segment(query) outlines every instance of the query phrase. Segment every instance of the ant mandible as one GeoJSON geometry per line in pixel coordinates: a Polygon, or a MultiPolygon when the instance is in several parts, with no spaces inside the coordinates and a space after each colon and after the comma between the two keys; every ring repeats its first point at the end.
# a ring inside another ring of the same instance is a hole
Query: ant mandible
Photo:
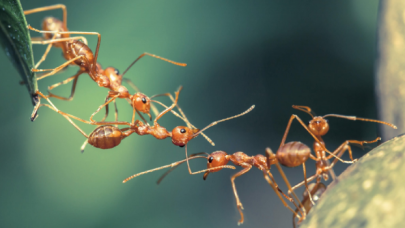
{"type": "MultiPolygon", "coordinates": [[[[43,56],[32,71],[37,72],[52,71],[37,78],[39,80],[52,75],[60,71],[70,64],[81,66],[77,74],[61,82],[48,87],[49,97],[53,97],[64,100],[72,100],[73,98],[78,78],[82,73],[88,73],[91,78],[101,87],[105,87],[110,89],[105,101],[105,103],[111,98],[124,98],[128,100],[134,109],[149,115],[151,120],[150,110],[141,109],[150,100],[147,96],[139,92],[131,96],[126,87],[122,85],[122,80],[125,73],[140,59],[146,55],[163,60],[176,65],[183,66],[187,65],[184,63],[178,63],[156,55],[145,52],[132,62],[121,76],[117,69],[110,67],[103,70],[100,64],[96,63],[101,39],[101,34],[94,32],[69,32],[67,28],[67,15],[66,6],[60,4],[56,5],[43,7],[24,11],[25,15],[56,9],[62,9],[63,13],[63,22],[53,17],[48,17],[43,20],[43,31],[37,30],[28,25],[28,28],[39,33],[43,33],[46,40],[42,41],[33,41],[32,44],[49,44],[43,56]],[[52,69],[37,69],[40,63],[45,60],[52,46],[54,46],[62,49],[64,58],[68,61],[56,68],[52,69]],[[70,97],[66,98],[52,94],[50,90],[60,85],[67,83],[74,80],[70,97]],[[97,35],[98,39],[95,56],[87,45],[87,40],[83,37],[70,37],[69,34],[93,35],[97,35]],[[83,44],[79,39],[85,40],[83,44]]],[[[35,119],[40,102],[38,103],[31,116],[31,120],[35,119]]],[[[108,114],[108,109],[106,105],[102,105],[102,107],[106,106],[106,114],[104,118],[101,122],[104,121],[108,114]]],[[[116,120],[117,122],[117,109],[115,105],[116,120]]],[[[94,122],[92,118],[97,112],[91,116],[91,121],[94,122]]],[[[154,108],[155,115],[157,112],[154,108]]]]}

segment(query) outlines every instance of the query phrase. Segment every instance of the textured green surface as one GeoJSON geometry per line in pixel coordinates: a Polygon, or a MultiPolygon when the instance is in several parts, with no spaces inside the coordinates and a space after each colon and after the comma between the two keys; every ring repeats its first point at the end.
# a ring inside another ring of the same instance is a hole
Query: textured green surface
{"type": "MultiPolygon", "coordinates": [[[[33,96],[38,87],[35,75],[31,70],[34,64],[33,57],[30,34],[27,28],[27,23],[19,0],[0,0],[0,42],[8,57],[17,69],[29,91],[30,95],[33,96]]],[[[33,99],[33,103],[34,105],[37,99],[33,99]]]]}
{"type": "Polygon", "coordinates": [[[388,141],[374,149],[364,156],[356,163],[352,165],[338,177],[338,181],[332,183],[300,227],[305,228],[327,227],[331,228],[336,227],[405,227],[405,222],[402,217],[405,213],[405,187],[403,180],[403,175],[405,172],[404,151],[405,147],[405,136],[400,136],[388,141]]]}

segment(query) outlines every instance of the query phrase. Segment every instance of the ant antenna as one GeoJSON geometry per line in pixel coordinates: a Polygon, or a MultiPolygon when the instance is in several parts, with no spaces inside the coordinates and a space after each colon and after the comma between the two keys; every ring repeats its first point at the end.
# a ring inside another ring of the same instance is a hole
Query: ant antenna
{"type": "Polygon", "coordinates": [[[389,126],[395,129],[397,129],[398,128],[394,125],[383,121],[371,119],[364,118],[360,118],[355,116],[348,116],[336,114],[328,114],[324,116],[323,117],[323,118],[328,117],[334,117],[346,119],[354,121],[358,120],[362,121],[373,122],[384,124],[389,126]]]}
{"type": "Polygon", "coordinates": [[[147,55],[164,61],[171,63],[175,65],[181,66],[184,67],[188,65],[185,63],[181,63],[175,62],[170,60],[153,54],[147,53],[146,52],[142,54],[130,64],[130,66],[123,72],[122,76],[124,76],[124,75],[138,60],[147,55]]]}
{"type": "MultiPolygon", "coordinates": [[[[221,122],[222,122],[239,117],[244,115],[248,113],[254,109],[255,105],[252,105],[251,107],[242,113],[241,113],[237,115],[220,120],[216,121],[213,122],[201,130],[200,130],[192,135],[194,136],[192,137],[196,137],[197,136],[204,131],[211,127],[216,125],[221,122]]],[[[212,140],[210,143],[213,144],[212,140]]]]}
{"type": "Polygon", "coordinates": [[[293,108],[307,113],[308,113],[313,119],[315,115],[316,117],[316,114],[312,111],[310,107],[306,106],[304,106],[292,105],[293,108]]]}
{"type": "MultiPolygon", "coordinates": [[[[207,159],[207,157],[201,156],[193,156],[195,157],[190,157],[186,159],[167,165],[156,168],[135,174],[123,180],[123,183],[125,183],[130,180],[138,176],[152,172],[166,168],[170,167],[174,167],[182,163],[192,159],[199,158],[203,158],[207,159]]],[[[235,169],[235,167],[230,165],[223,165],[225,166],[213,167],[215,168],[206,169],[196,172],[193,173],[195,174],[200,173],[217,169],[226,168],[235,169]]]]}
{"type": "MultiPolygon", "coordinates": [[[[170,173],[182,163],[179,162],[178,164],[174,166],[163,174],[158,180],[157,182],[158,186],[162,180],[170,173]]],[[[196,155],[206,154],[208,158],[209,154],[205,152],[198,152],[200,153],[191,154],[189,158],[194,157],[198,156],[196,155]]]]}

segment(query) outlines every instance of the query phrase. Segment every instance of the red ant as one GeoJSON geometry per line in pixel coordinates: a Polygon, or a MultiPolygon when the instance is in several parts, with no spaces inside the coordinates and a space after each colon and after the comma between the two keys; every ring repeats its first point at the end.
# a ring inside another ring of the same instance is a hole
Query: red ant
{"type": "MultiPolygon", "coordinates": [[[[140,135],[144,135],[149,134],[158,139],[164,139],[171,136],[173,144],[181,147],[185,146],[190,140],[196,137],[204,131],[212,126],[224,121],[239,117],[251,111],[255,106],[251,107],[243,113],[224,119],[213,122],[201,130],[197,129],[190,123],[182,112],[183,118],[172,110],[177,105],[178,97],[182,87],[180,87],[178,91],[174,93],[176,94],[173,104],[169,107],[167,107],[163,104],[157,101],[151,100],[167,108],[163,111],[155,118],[153,127],[138,120],[135,121],[135,109],[133,112],[132,123],[122,121],[108,122],[90,122],[58,110],[46,104],[40,106],[46,106],[59,113],[62,115],[77,129],[88,139],[82,147],[82,153],[86,144],[89,143],[97,148],[106,149],[112,148],[116,146],[125,138],[133,133],[140,135]],[[189,127],[181,126],[176,127],[170,132],[156,122],[169,111],[171,111],[186,122],[189,127]],[[97,128],[89,135],[88,135],[77,126],[70,118],[73,118],[88,124],[97,125],[104,125],[97,128]],[[110,124],[124,125],[128,125],[129,127],[122,129],[112,126],[110,124]]],[[[207,137],[205,138],[213,145],[214,145],[213,141],[207,137]]],[[[173,99],[171,95],[169,97],[173,99]]]]}
{"type": "MultiPolygon", "coordinates": [[[[312,183],[308,185],[308,189],[314,203],[315,202],[316,203],[319,199],[321,195],[325,192],[326,188],[326,186],[322,183],[317,183],[319,184],[313,183],[312,183]]],[[[303,194],[303,199],[301,202],[301,204],[304,208],[307,214],[312,209],[313,205],[310,199],[309,195],[307,191],[304,191],[303,194]]],[[[295,228],[296,226],[296,216],[297,215],[293,214],[293,227],[295,228]]],[[[295,211],[297,214],[299,211],[298,207],[295,211]]],[[[303,220],[301,220],[297,222],[299,223],[303,220]]]]}
{"type": "MultiPolygon", "coordinates": [[[[289,195],[293,195],[298,202],[300,202],[290,185],[288,180],[281,168],[279,164],[280,163],[285,166],[294,167],[302,164],[304,168],[304,176],[305,174],[305,162],[310,155],[311,149],[301,142],[290,142],[285,144],[285,140],[291,123],[289,123],[280,146],[276,154],[273,153],[270,148],[266,148],[266,156],[261,155],[261,154],[251,157],[242,152],[237,152],[232,155],[228,155],[225,151],[217,151],[212,153],[206,157],[208,170],[204,174],[203,179],[205,180],[210,172],[215,172],[219,171],[221,167],[232,161],[235,165],[240,166],[244,169],[232,176],[231,179],[233,189],[237,205],[241,218],[237,224],[240,224],[244,222],[243,207],[239,199],[234,181],[236,177],[238,177],[246,173],[254,166],[263,172],[264,177],[271,186],[286,207],[296,216],[301,220],[305,219],[306,214],[305,209],[301,204],[299,208],[292,197],[286,196],[277,185],[270,171],[271,164],[276,166],[283,178],[289,189],[289,195]],[[291,208],[288,205],[281,196],[279,192],[290,201],[298,208],[302,209],[301,213],[302,218],[291,208]],[[216,167],[218,169],[211,170],[216,167]]],[[[162,180],[162,179],[178,165],[184,162],[188,163],[188,159],[174,163],[170,165],[164,166],[130,176],[123,181],[124,183],[133,178],[143,174],[169,167],[173,167],[168,171],[158,180],[158,185],[162,180]]],[[[190,159],[191,159],[202,153],[190,155],[190,159]]],[[[191,173],[191,171],[188,164],[189,173],[191,173]]],[[[314,137],[316,141],[318,139],[314,137]]]]}
{"type": "MultiPolygon", "coordinates": [[[[43,31],[37,30],[28,25],[28,29],[44,34],[46,40],[42,41],[33,41],[32,44],[49,44],[43,56],[32,71],[37,72],[52,71],[39,77],[38,76],[37,80],[53,75],[71,64],[81,66],[77,74],[61,82],[48,87],[49,91],[58,86],[74,80],[70,97],[67,98],[55,95],[49,92],[49,97],[53,97],[64,100],[72,100],[73,98],[78,78],[82,73],[88,73],[91,78],[101,87],[109,88],[110,90],[106,98],[105,104],[110,99],[123,98],[127,99],[136,111],[139,111],[149,115],[151,120],[150,109],[141,109],[149,102],[149,98],[145,95],[139,92],[131,96],[126,87],[122,85],[122,80],[125,73],[140,59],[146,55],[163,60],[176,65],[183,66],[188,65],[184,63],[179,63],[148,53],[144,53],[131,63],[121,76],[117,69],[110,67],[103,70],[97,62],[98,53],[101,39],[101,35],[96,32],[69,32],[67,28],[67,13],[65,5],[59,4],[51,6],[43,7],[30,10],[24,11],[25,15],[61,8],[63,12],[63,22],[53,17],[48,17],[43,20],[43,31]],[[63,55],[67,62],[56,68],[52,69],[36,69],[42,61],[44,61],[52,46],[54,46],[62,49],[63,55]],[[98,40],[95,55],[87,45],[87,40],[83,37],[70,37],[69,34],[98,35],[98,40]],[[84,40],[84,43],[78,40],[79,39],[84,40]]],[[[35,119],[40,102],[38,102],[31,116],[31,120],[35,119]]],[[[108,114],[108,109],[106,105],[102,105],[102,107],[106,106],[106,115],[102,121],[104,121],[108,114]]],[[[95,122],[92,118],[98,111],[91,116],[91,121],[95,122]]],[[[115,105],[116,113],[116,122],[117,120],[117,109],[115,105]]]]}
{"type": "MultiPolygon", "coordinates": [[[[239,223],[243,223],[242,205],[237,194],[234,179],[250,170],[253,165],[263,171],[267,171],[269,176],[272,178],[269,169],[271,164],[276,164],[280,163],[285,166],[290,167],[303,166],[304,176],[304,181],[301,183],[291,188],[286,177],[280,168],[279,170],[284,179],[289,189],[288,193],[291,197],[291,192],[298,202],[300,202],[294,193],[296,188],[302,185],[306,186],[307,192],[309,192],[309,188],[307,183],[316,177],[325,176],[329,171],[333,176],[333,165],[339,160],[343,161],[340,158],[345,150],[351,151],[349,143],[357,143],[361,145],[365,143],[373,143],[381,138],[371,141],[364,141],[348,140],[334,152],[330,152],[326,149],[323,141],[316,132],[310,129],[319,129],[311,125],[307,127],[298,116],[292,115],[290,119],[278,150],[276,154],[272,153],[269,147],[266,151],[267,158],[262,155],[257,155],[254,157],[250,157],[242,152],[238,152],[232,155],[229,155],[222,151],[212,153],[208,158],[208,168],[212,168],[220,165],[224,165],[230,160],[236,165],[244,167],[244,169],[233,176],[231,179],[238,208],[241,215],[241,219],[239,223]],[[299,121],[304,128],[313,136],[315,140],[314,144],[317,157],[313,156],[309,147],[300,142],[293,142],[285,143],[286,138],[292,122],[295,118],[299,121]],[[317,161],[317,174],[307,179],[305,163],[308,157],[317,161]],[[329,160],[335,156],[335,160],[329,166],[329,160]],[[330,156],[326,157],[325,152],[330,153],[330,156]],[[318,153],[322,151],[323,157],[318,153]]],[[[395,126],[385,122],[376,120],[372,120],[361,118],[355,118],[358,120],[371,121],[386,124],[395,128],[395,126]]],[[[294,216],[299,217],[300,221],[305,220],[305,207],[300,205],[303,217],[301,218],[294,212],[294,216]]],[[[173,167],[159,179],[158,183],[173,169],[173,167]]],[[[311,193],[308,194],[310,200],[314,204],[311,193]]],[[[204,179],[208,176],[209,172],[208,170],[204,175],[204,179]]],[[[330,114],[329,116],[346,117],[344,116],[330,114]]],[[[320,129],[330,128],[323,126],[320,129]]],[[[317,184],[321,184],[318,179],[317,184]]],[[[353,119],[353,117],[348,118],[353,119]]],[[[215,170],[215,172],[220,170],[215,170]]]]}
{"type": "MultiPolygon", "coordinates": [[[[356,161],[352,156],[352,151],[349,144],[357,144],[363,146],[363,144],[374,143],[382,138],[378,137],[372,141],[345,140],[333,153],[329,152],[325,147],[325,143],[322,138],[329,130],[329,126],[325,117],[335,117],[353,120],[358,120],[385,124],[395,129],[397,129],[395,125],[382,121],[351,116],[347,116],[334,114],[329,114],[322,117],[314,114],[308,106],[299,106],[293,105],[293,108],[303,111],[309,114],[313,119],[309,121],[308,127],[297,115],[292,115],[288,123],[286,131],[283,138],[282,145],[286,138],[293,119],[297,119],[299,123],[316,139],[313,145],[315,156],[310,153],[308,157],[316,161],[316,174],[306,179],[306,173],[305,162],[308,158],[307,154],[305,156],[298,154],[290,154],[289,156],[297,161],[296,165],[288,167],[294,167],[302,164],[304,173],[304,181],[292,187],[292,191],[303,185],[305,185],[308,192],[308,187],[307,183],[317,178],[316,183],[320,184],[321,178],[328,181],[328,174],[329,172],[334,180],[335,176],[332,169],[336,162],[339,160],[345,163],[352,163],[356,161]],[[347,150],[352,161],[344,161],[340,158],[346,150],[347,150]],[[329,160],[335,156],[334,162],[330,163],[329,160]],[[326,156],[326,152],[331,155],[326,156]]],[[[312,202],[311,194],[309,194],[309,197],[312,202]]]]}
{"type": "MultiPolygon", "coordinates": [[[[216,151],[210,154],[204,152],[193,154],[187,159],[146,171],[133,175],[125,179],[123,182],[124,183],[138,176],[148,173],[166,168],[171,167],[158,181],[158,185],[164,177],[180,164],[196,158],[203,158],[207,159],[207,169],[190,174],[195,174],[205,172],[203,179],[205,180],[210,172],[216,172],[221,170],[230,161],[232,161],[234,165],[243,167],[243,169],[231,177],[231,181],[236,202],[241,218],[238,222],[239,225],[244,222],[243,206],[239,199],[236,188],[235,179],[236,178],[246,173],[254,166],[263,172],[264,177],[276,193],[281,200],[285,207],[286,207],[295,214],[294,215],[301,219],[301,216],[298,215],[296,211],[289,207],[280,194],[280,193],[298,208],[293,199],[283,193],[276,183],[274,178],[270,171],[270,165],[276,165],[289,189],[291,189],[291,186],[280,166],[277,159],[280,153],[285,153],[292,150],[294,151],[299,150],[303,153],[310,154],[310,148],[299,142],[292,142],[281,146],[276,158],[269,148],[266,149],[266,156],[259,154],[251,157],[242,152],[237,152],[232,155],[228,155],[225,151],[216,151]],[[198,156],[205,153],[208,156],[198,156]]],[[[292,193],[299,203],[298,198],[292,190],[292,193]]],[[[305,211],[300,211],[303,217],[305,217],[305,211]]],[[[301,205],[299,208],[305,208],[301,205]]]]}

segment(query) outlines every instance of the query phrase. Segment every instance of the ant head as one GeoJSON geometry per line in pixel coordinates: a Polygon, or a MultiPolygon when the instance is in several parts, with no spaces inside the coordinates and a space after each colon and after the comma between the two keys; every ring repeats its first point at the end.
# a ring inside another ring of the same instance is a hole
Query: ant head
{"type": "MultiPolygon", "coordinates": [[[[228,162],[229,161],[226,156],[227,154],[226,152],[222,151],[216,151],[207,156],[207,167],[208,169],[226,165],[228,162]]],[[[204,177],[203,175],[204,180],[205,180],[210,172],[216,172],[222,169],[216,169],[214,170],[205,172],[204,177]]]]}
{"type": "Polygon", "coordinates": [[[322,117],[318,116],[319,117],[314,117],[313,119],[309,121],[309,123],[308,127],[312,133],[318,136],[322,136],[326,134],[327,133],[329,129],[329,125],[327,120],[322,117]]]}
{"type": "Polygon", "coordinates": [[[134,94],[131,100],[132,100],[132,106],[137,110],[143,113],[148,114],[150,113],[150,107],[151,105],[150,98],[145,95],[141,93],[138,93],[134,94]]]}
{"type": "Polygon", "coordinates": [[[191,129],[187,127],[183,126],[177,126],[179,127],[175,127],[172,131],[172,140],[173,144],[181,147],[185,146],[188,142],[189,141],[197,136],[198,135],[194,133],[196,133],[200,130],[198,129],[191,129]]]}

